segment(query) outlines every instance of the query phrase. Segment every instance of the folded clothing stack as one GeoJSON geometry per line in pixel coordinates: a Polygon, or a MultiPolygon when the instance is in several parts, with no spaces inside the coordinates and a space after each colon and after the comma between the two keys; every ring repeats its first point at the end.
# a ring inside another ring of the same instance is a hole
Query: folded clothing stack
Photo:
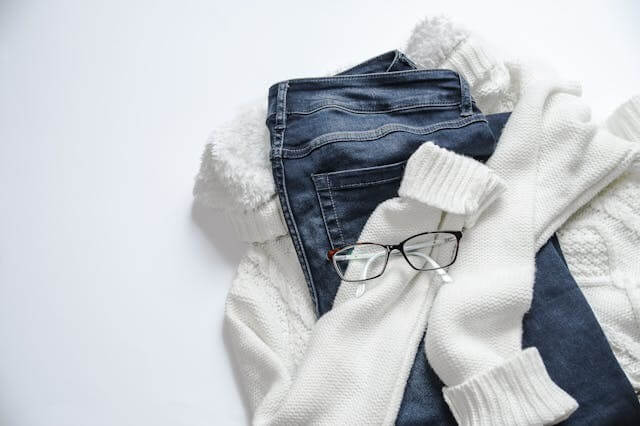
{"type": "MultiPolygon", "coordinates": [[[[301,237],[310,224],[298,223],[287,204],[298,179],[286,186],[284,162],[310,155],[302,146],[286,146],[295,140],[296,126],[313,116],[312,111],[293,111],[295,97],[286,102],[287,89],[306,82],[288,81],[278,85],[268,109],[253,107],[230,125],[212,134],[194,190],[197,199],[225,211],[243,240],[251,243],[227,299],[226,323],[256,423],[294,424],[389,423],[397,422],[403,393],[419,341],[426,329],[425,349],[429,363],[444,383],[444,399],[460,424],[551,424],[568,418],[576,408],[576,401],[552,381],[536,348],[522,350],[522,319],[531,305],[536,251],[557,231],[570,269],[586,295],[630,380],[637,385],[637,299],[638,201],[638,113],[637,97],[617,111],[607,124],[611,132],[590,122],[576,85],[561,81],[543,67],[497,61],[474,36],[443,19],[427,20],[417,27],[406,49],[410,61],[399,54],[386,71],[395,76],[409,75],[416,63],[429,68],[452,68],[460,74],[461,110],[464,115],[464,88],[469,86],[475,102],[469,113],[513,111],[496,149],[486,166],[432,144],[418,145],[404,169],[398,197],[381,203],[361,228],[360,240],[394,243],[411,231],[472,227],[463,236],[457,261],[448,269],[453,282],[442,286],[431,274],[410,272],[394,264],[358,298],[349,283],[339,283],[332,308],[316,322],[319,282],[315,282],[301,237]],[[271,140],[262,122],[271,116],[271,140]]],[[[328,191],[327,202],[334,204],[331,182],[337,175],[325,172],[316,182],[317,192],[328,191]]],[[[309,142],[314,149],[329,139],[335,146],[346,141],[322,136],[309,142]]],[[[340,218],[323,216],[328,235],[346,226],[327,227],[340,218]]],[[[354,132],[339,128],[341,120],[334,120],[335,131],[354,132]]],[[[317,103],[316,108],[332,109],[332,105],[317,103]]],[[[363,185],[360,180],[346,185],[363,185]]]]}

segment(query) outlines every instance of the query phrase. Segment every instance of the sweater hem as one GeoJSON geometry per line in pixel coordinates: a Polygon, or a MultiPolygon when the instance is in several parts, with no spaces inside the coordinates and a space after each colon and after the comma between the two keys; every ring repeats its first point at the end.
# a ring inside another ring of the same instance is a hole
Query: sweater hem
{"type": "Polygon", "coordinates": [[[225,211],[225,216],[240,239],[245,242],[264,242],[289,234],[277,199],[273,198],[266,203],[253,210],[239,211],[225,211]]]}
{"type": "Polygon", "coordinates": [[[577,401],[555,384],[549,376],[537,348],[528,348],[502,364],[475,376],[458,385],[443,388],[444,396],[457,422],[463,426],[480,425],[555,424],[568,418],[578,407],[577,401]]]}

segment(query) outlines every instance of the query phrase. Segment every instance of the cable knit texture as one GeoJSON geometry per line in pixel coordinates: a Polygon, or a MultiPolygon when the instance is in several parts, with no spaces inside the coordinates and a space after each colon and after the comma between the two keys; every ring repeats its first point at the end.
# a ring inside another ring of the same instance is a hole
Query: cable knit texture
{"type": "Polygon", "coordinates": [[[291,381],[304,354],[315,319],[313,305],[290,238],[286,236],[263,243],[252,244],[241,261],[227,297],[225,308],[225,330],[229,337],[235,365],[244,384],[243,389],[252,412],[262,411],[265,402],[278,397],[281,388],[291,381]]]}
{"type": "MultiPolygon", "coordinates": [[[[640,390],[640,182],[640,163],[636,163],[627,172],[610,185],[566,223],[558,234],[561,245],[570,270],[586,297],[600,323],[616,357],[635,389],[640,390]]],[[[607,126],[611,132],[640,144],[640,96],[636,96],[616,110],[607,121],[607,126]]]]}
{"type": "MultiPolygon", "coordinates": [[[[247,393],[255,424],[275,423],[292,424],[347,423],[393,424],[411,363],[427,316],[434,331],[444,336],[435,348],[438,374],[445,379],[447,399],[459,422],[466,424],[483,424],[489,419],[500,419],[506,424],[557,422],[573,410],[575,404],[543,374],[544,366],[528,351],[520,351],[521,316],[530,304],[533,268],[531,263],[504,272],[485,262],[478,274],[483,280],[462,279],[465,266],[452,283],[441,286],[432,273],[403,276],[401,264],[393,266],[383,277],[391,277],[389,286],[370,285],[361,297],[356,297],[356,285],[343,283],[337,297],[338,316],[326,315],[316,324],[309,293],[289,237],[274,237],[287,230],[278,223],[281,219],[268,157],[269,139],[264,120],[266,112],[262,100],[211,135],[194,188],[195,199],[211,207],[225,211],[244,240],[253,241],[239,268],[226,302],[225,325],[242,385],[247,393]],[[455,300],[453,311],[428,314],[438,287],[439,312],[450,294],[455,300]],[[560,404],[548,404],[546,413],[538,408],[540,389],[548,390],[560,404]],[[501,395],[514,384],[523,392],[497,402],[489,397],[501,395]],[[373,384],[362,377],[374,377],[383,371],[394,373],[373,384]],[[263,232],[262,220],[273,225],[273,231],[263,232]],[[500,293],[496,300],[485,303],[495,289],[500,293]],[[357,362],[346,356],[357,348],[357,362]],[[469,305],[461,305],[462,298],[473,302],[469,305]],[[465,336],[465,342],[451,338],[465,336]],[[337,381],[327,384],[327,378],[337,381]]],[[[519,67],[493,57],[479,39],[444,18],[428,19],[417,26],[406,48],[409,57],[428,68],[450,68],[460,71],[470,83],[474,98],[485,114],[517,109],[504,132],[515,126],[527,146],[545,146],[544,152],[553,152],[553,143],[574,145],[576,134],[593,137],[596,148],[611,141],[586,123],[584,108],[574,102],[575,86],[553,84],[551,90],[535,91],[535,102],[522,102],[521,95],[530,91],[519,67]],[[534,121],[535,105],[553,106],[542,123],[534,121]]],[[[522,239],[514,237],[502,250],[514,253],[515,265],[520,264],[520,257],[533,261],[536,241],[559,224],[555,213],[569,214],[592,194],[588,190],[577,196],[573,180],[566,183],[569,191],[554,202],[545,219],[535,223],[528,214],[545,195],[536,190],[527,164],[540,154],[501,159],[500,174],[511,185],[509,161],[513,161],[513,170],[524,166],[527,184],[519,183],[515,187],[530,189],[523,194],[521,209],[513,214],[516,219],[524,214],[522,239]],[[571,204],[571,208],[557,210],[557,202],[571,204]],[[536,194],[533,200],[525,194],[536,194]]],[[[408,233],[402,213],[423,206],[419,185],[405,185],[407,196],[384,202],[366,224],[372,238],[395,240],[381,224],[388,220],[397,225],[396,232],[408,233]]],[[[482,245],[481,238],[465,233],[460,253],[465,258],[471,253],[482,262],[492,259],[474,248],[482,245]]],[[[547,163],[581,174],[583,155],[576,155],[574,164],[565,156],[547,163]]],[[[583,157],[627,162],[617,154],[618,142],[614,151],[587,150],[583,157]]],[[[454,213],[441,218],[441,228],[458,229],[469,219],[454,213]]],[[[615,176],[618,170],[606,176],[596,172],[588,181],[597,188],[615,176]]],[[[638,342],[638,337],[628,334],[611,345],[629,349],[628,340],[638,342]]],[[[499,198],[477,222],[494,215],[503,205],[499,198]]],[[[625,129],[617,134],[628,138],[638,127],[617,124],[625,129]]],[[[639,299],[629,286],[624,288],[623,300],[639,299]]],[[[635,122],[637,108],[625,114],[624,123],[635,122]]],[[[630,282],[633,277],[626,277],[619,282],[630,282]]]]}

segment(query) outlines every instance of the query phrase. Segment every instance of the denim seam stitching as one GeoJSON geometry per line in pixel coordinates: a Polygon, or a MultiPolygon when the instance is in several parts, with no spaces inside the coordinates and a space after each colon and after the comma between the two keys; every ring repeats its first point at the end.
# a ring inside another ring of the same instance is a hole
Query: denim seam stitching
{"type": "Polygon", "coordinates": [[[438,123],[434,125],[423,127],[408,126],[396,123],[386,124],[372,130],[347,132],[334,132],[325,134],[317,137],[312,140],[303,148],[282,148],[289,153],[295,153],[307,150],[313,149],[315,145],[340,141],[344,139],[349,139],[346,141],[356,141],[375,140],[397,131],[405,131],[409,133],[420,134],[426,134],[431,133],[434,129],[465,124],[468,121],[486,121],[486,119],[476,117],[472,120],[465,117],[454,120],[438,123]]]}
{"type": "Polygon", "coordinates": [[[399,106],[384,110],[376,110],[356,109],[350,108],[337,104],[327,103],[309,111],[288,111],[287,114],[292,115],[309,115],[324,109],[330,108],[334,108],[353,113],[361,113],[380,114],[429,107],[458,107],[462,104],[459,102],[426,102],[428,103],[400,105],[399,106]]]}
{"type": "MultiPolygon", "coordinates": [[[[314,305],[316,315],[319,315],[319,302],[308,260],[304,248],[300,239],[296,222],[291,210],[289,196],[286,185],[286,181],[282,151],[284,148],[284,144],[286,129],[286,110],[282,117],[283,123],[278,123],[277,115],[274,130],[280,133],[280,139],[278,143],[279,154],[277,159],[279,163],[278,179],[276,183],[281,187],[281,192],[285,202],[282,206],[283,213],[289,229],[291,238],[299,260],[302,258],[303,262],[303,275],[309,289],[312,301],[314,305]],[[283,126],[280,130],[276,129],[279,125],[283,126]]],[[[280,101],[282,108],[286,108],[286,102],[288,83],[282,88],[281,86],[278,90],[284,90],[283,95],[280,101]]]]}
{"type": "MultiPolygon", "coordinates": [[[[332,107],[354,113],[362,113],[379,114],[423,108],[437,108],[456,107],[460,107],[461,102],[446,103],[435,102],[431,103],[425,103],[414,105],[404,105],[388,110],[382,110],[378,111],[374,110],[358,110],[352,109],[336,104],[326,104],[309,111],[301,111],[291,110],[286,112],[287,115],[309,115],[323,109],[330,108],[332,107]]],[[[267,115],[267,121],[272,117],[276,115],[273,111],[267,115]]],[[[471,99],[472,105],[476,105],[475,99],[471,99]]]]}
{"type": "MultiPolygon", "coordinates": [[[[329,194],[333,210],[333,213],[340,236],[341,241],[343,246],[345,242],[344,236],[340,222],[338,218],[337,210],[335,206],[335,201],[334,203],[333,195],[331,189],[329,189],[329,194]]],[[[329,184],[328,180],[328,176],[326,179],[327,181],[327,185],[329,184]]],[[[331,247],[334,248],[336,247],[331,247]]]]}
{"type": "Polygon", "coordinates": [[[331,186],[322,190],[336,190],[352,188],[363,187],[378,184],[394,181],[402,178],[402,176],[395,176],[395,177],[384,179],[365,182],[335,186],[331,186]]]}
{"type": "Polygon", "coordinates": [[[314,183],[314,185],[316,188],[316,195],[318,200],[323,221],[328,238],[332,249],[335,248],[335,245],[328,227],[326,216],[324,210],[322,201],[320,197],[320,191],[317,186],[315,179],[313,179],[314,183]]]}
{"type": "Polygon", "coordinates": [[[330,82],[336,80],[362,79],[364,80],[371,79],[388,78],[392,79],[399,75],[404,75],[413,73],[420,74],[448,74],[452,77],[458,78],[460,74],[455,71],[448,69],[410,69],[412,70],[407,70],[391,72],[384,72],[348,75],[339,75],[328,77],[302,78],[287,80],[288,83],[297,83],[330,82]]]}
{"type": "MultiPolygon", "coordinates": [[[[291,211],[290,203],[288,193],[286,186],[286,179],[284,175],[284,168],[283,159],[281,156],[279,160],[281,166],[282,176],[281,183],[286,203],[287,213],[292,224],[294,233],[291,235],[293,240],[295,238],[294,244],[299,252],[298,257],[301,254],[304,261],[305,271],[305,278],[307,278],[307,284],[311,293],[316,312],[317,315],[319,311],[318,300],[309,265],[304,248],[299,237],[299,233],[296,222],[291,211]]],[[[281,135],[284,141],[284,128],[281,135]]]]}
{"type": "Polygon", "coordinates": [[[305,147],[296,149],[288,148],[282,148],[283,157],[290,158],[301,158],[307,155],[314,150],[319,148],[327,144],[339,142],[355,142],[372,141],[377,140],[391,133],[403,131],[410,133],[421,135],[427,135],[445,129],[461,128],[477,122],[487,122],[485,118],[480,115],[474,115],[474,116],[438,123],[434,125],[422,128],[415,127],[396,124],[384,125],[373,130],[357,132],[335,132],[322,135],[310,141],[305,147]]]}
{"type": "Polygon", "coordinates": [[[398,162],[376,166],[372,166],[363,168],[342,170],[338,171],[312,174],[313,179],[320,176],[324,177],[326,175],[331,176],[338,175],[351,174],[366,173],[375,171],[386,170],[394,168],[403,168],[406,166],[407,160],[403,160],[398,162]]]}

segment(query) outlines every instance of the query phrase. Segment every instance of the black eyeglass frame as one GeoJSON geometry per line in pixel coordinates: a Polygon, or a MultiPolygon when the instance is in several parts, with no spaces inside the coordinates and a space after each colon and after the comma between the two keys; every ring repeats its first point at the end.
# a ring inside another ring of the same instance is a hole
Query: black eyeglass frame
{"type": "Polygon", "coordinates": [[[344,247],[332,249],[327,252],[327,259],[333,263],[334,268],[342,280],[346,282],[361,282],[377,278],[384,274],[387,266],[390,254],[394,250],[399,250],[407,262],[414,270],[423,271],[431,271],[445,268],[450,266],[456,261],[458,253],[460,240],[461,240],[463,233],[462,231],[432,231],[428,232],[420,233],[412,236],[395,245],[386,245],[377,243],[365,242],[360,242],[344,246],[344,247]],[[430,235],[433,234],[448,234],[456,236],[456,249],[452,260],[449,264],[441,266],[438,268],[423,269],[415,267],[408,258],[403,247],[406,242],[414,238],[424,235],[430,235]],[[386,252],[385,262],[381,272],[377,275],[369,278],[357,280],[349,280],[345,279],[336,262],[334,255],[340,251],[358,245],[374,245],[385,248],[386,252]]]}

